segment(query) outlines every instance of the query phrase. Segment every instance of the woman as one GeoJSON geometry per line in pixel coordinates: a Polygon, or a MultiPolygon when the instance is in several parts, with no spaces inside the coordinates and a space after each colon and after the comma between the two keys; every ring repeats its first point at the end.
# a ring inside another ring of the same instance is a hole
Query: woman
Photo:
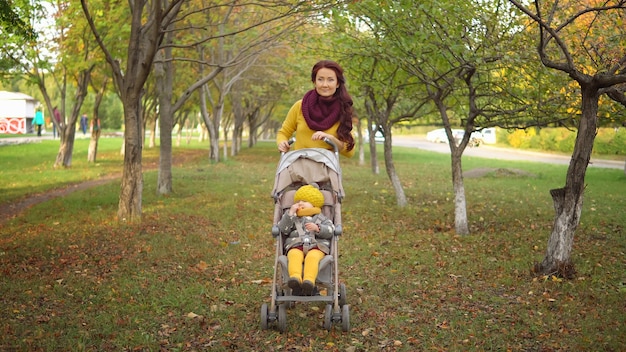
{"type": "Polygon", "coordinates": [[[323,139],[328,138],[338,147],[340,154],[351,158],[354,154],[354,140],[352,133],[353,102],[346,88],[342,68],[335,62],[328,60],[323,60],[313,66],[311,78],[315,88],[306,93],[303,98],[295,103],[290,109],[284,122],[277,134],[277,143],[279,151],[286,152],[291,149],[288,141],[295,131],[296,139],[293,149],[314,148],[321,148],[332,149],[323,139]]]}

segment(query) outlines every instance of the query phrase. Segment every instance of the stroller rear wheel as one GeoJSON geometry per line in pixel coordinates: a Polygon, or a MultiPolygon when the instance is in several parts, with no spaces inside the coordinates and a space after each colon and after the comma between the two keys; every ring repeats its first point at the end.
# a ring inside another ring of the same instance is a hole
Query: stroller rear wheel
{"type": "Polygon", "coordinates": [[[346,285],[343,283],[342,282],[339,286],[339,305],[343,307],[343,306],[347,304],[347,300],[346,285]]]}

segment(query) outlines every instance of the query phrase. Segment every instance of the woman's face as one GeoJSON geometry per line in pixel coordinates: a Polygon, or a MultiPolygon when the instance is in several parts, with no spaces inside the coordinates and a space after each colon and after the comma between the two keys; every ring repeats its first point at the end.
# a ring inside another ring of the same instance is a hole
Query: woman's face
{"type": "Polygon", "coordinates": [[[318,70],[316,75],[315,86],[316,91],[320,96],[325,97],[329,97],[333,96],[339,86],[339,82],[337,78],[336,73],[332,69],[326,68],[322,68],[318,70]]]}

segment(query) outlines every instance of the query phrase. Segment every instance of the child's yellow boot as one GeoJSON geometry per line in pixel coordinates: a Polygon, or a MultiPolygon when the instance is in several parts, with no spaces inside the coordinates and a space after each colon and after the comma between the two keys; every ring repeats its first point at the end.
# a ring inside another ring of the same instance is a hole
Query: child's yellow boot
{"type": "Polygon", "coordinates": [[[289,278],[287,284],[292,290],[293,295],[301,295],[301,286],[303,266],[304,256],[303,251],[299,249],[293,248],[287,253],[288,263],[288,270],[289,278]]]}
{"type": "Polygon", "coordinates": [[[309,251],[304,259],[304,268],[303,281],[301,287],[304,295],[311,295],[315,287],[315,284],[318,273],[319,268],[319,264],[322,259],[325,255],[323,252],[317,249],[313,249],[309,251]]]}

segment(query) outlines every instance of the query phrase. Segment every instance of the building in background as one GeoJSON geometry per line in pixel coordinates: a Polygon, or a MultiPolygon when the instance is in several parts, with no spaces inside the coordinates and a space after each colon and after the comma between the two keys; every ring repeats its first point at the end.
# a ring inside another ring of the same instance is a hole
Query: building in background
{"type": "Polygon", "coordinates": [[[35,113],[35,109],[39,102],[34,98],[25,94],[5,91],[0,91],[0,134],[24,134],[33,132],[33,128],[32,124],[35,113]]]}

